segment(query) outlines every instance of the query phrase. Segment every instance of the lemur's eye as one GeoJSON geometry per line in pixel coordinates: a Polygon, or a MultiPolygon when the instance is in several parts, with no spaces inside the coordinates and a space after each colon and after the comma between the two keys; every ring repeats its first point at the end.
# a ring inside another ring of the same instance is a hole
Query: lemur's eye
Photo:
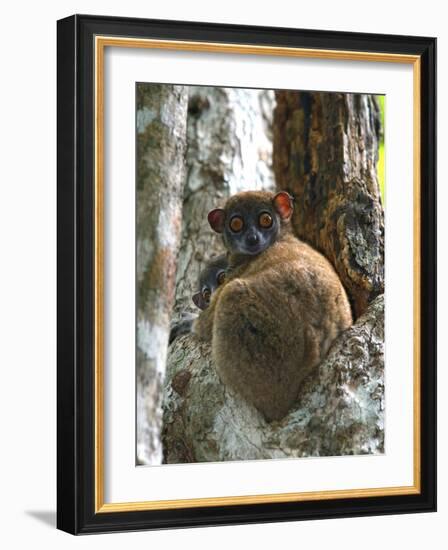
{"type": "Polygon", "coordinates": [[[206,288],[202,291],[202,295],[205,301],[208,302],[210,301],[211,295],[211,291],[207,288],[206,288]]]}
{"type": "Polygon", "coordinates": [[[220,285],[224,282],[225,278],[225,271],[221,271],[217,276],[217,281],[218,285],[220,285]]]}
{"type": "Polygon", "coordinates": [[[270,214],[266,212],[264,213],[262,213],[259,217],[259,225],[263,228],[269,228],[272,226],[273,220],[270,214]]]}
{"type": "Polygon", "coordinates": [[[239,216],[234,216],[230,221],[230,229],[234,232],[240,232],[243,228],[243,219],[239,216]]]}

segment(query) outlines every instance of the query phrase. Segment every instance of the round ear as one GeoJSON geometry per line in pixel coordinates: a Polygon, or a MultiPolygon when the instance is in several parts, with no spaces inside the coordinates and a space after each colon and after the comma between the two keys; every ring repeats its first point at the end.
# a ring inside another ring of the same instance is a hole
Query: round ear
{"type": "Polygon", "coordinates": [[[225,212],[223,209],[218,208],[213,210],[208,213],[208,221],[211,227],[215,232],[220,233],[224,232],[225,212]]]}
{"type": "Polygon", "coordinates": [[[287,221],[291,218],[293,211],[293,198],[288,192],[283,191],[276,194],[272,200],[273,205],[275,209],[282,219],[282,220],[287,221]]]}
{"type": "Polygon", "coordinates": [[[194,303],[198,308],[202,310],[206,309],[206,306],[201,292],[196,292],[192,297],[192,299],[194,303]]]}

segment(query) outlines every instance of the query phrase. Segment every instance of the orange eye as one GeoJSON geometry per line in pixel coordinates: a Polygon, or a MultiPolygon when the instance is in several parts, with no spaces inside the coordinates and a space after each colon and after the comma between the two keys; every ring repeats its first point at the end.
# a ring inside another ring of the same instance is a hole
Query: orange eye
{"type": "Polygon", "coordinates": [[[202,295],[205,301],[208,302],[209,302],[211,297],[211,293],[209,289],[207,288],[203,290],[202,295]]]}
{"type": "Polygon", "coordinates": [[[222,284],[225,280],[225,273],[226,272],[222,271],[218,274],[217,279],[218,286],[222,284]]]}
{"type": "Polygon", "coordinates": [[[273,220],[270,214],[266,213],[262,213],[259,217],[259,225],[263,228],[269,228],[272,226],[273,220]]]}
{"type": "Polygon", "coordinates": [[[236,233],[241,231],[243,227],[243,220],[242,218],[238,216],[234,216],[230,221],[230,228],[233,232],[237,232],[236,233]]]}

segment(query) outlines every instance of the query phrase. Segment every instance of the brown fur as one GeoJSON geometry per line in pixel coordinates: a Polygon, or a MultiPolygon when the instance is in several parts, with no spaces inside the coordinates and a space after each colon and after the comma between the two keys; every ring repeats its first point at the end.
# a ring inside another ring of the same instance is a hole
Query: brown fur
{"type": "MultiPolygon", "coordinates": [[[[320,253],[291,235],[288,220],[283,222],[278,240],[259,255],[243,261],[239,258],[230,258],[230,264],[234,266],[226,281],[213,295],[209,308],[201,313],[193,329],[199,337],[211,343],[214,363],[222,381],[241,395],[262,413],[269,422],[284,417],[296,399],[303,380],[323,359],[336,336],[351,325],[352,319],[349,303],[341,281],[328,261],[320,253]]],[[[250,199],[256,205],[259,201],[272,200],[273,194],[260,192],[246,193],[244,199],[250,199]]],[[[239,200],[241,194],[230,198],[225,208],[239,200]]]]}

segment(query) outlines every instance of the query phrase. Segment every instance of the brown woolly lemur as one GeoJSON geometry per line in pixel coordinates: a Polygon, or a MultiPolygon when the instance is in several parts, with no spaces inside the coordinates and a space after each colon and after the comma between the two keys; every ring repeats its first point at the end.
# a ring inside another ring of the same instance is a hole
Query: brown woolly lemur
{"type": "MultiPolygon", "coordinates": [[[[208,261],[199,275],[198,282],[198,291],[192,297],[193,302],[199,309],[203,310],[207,308],[210,302],[211,296],[215,291],[225,280],[228,263],[227,254],[223,254],[212,258],[208,261]]],[[[191,332],[193,322],[197,316],[190,314],[186,314],[181,320],[174,324],[171,328],[169,339],[170,344],[178,337],[187,334],[191,332]]]]}
{"type": "Polygon", "coordinates": [[[340,279],[328,261],[318,252],[292,235],[290,224],[293,207],[292,197],[284,191],[276,194],[260,191],[240,193],[229,198],[224,207],[212,210],[207,217],[212,229],[221,234],[229,255],[229,271],[224,282],[212,296],[209,307],[201,312],[194,324],[194,332],[203,340],[211,343],[213,362],[222,381],[255,406],[268,421],[283,418],[297,398],[299,389],[304,379],[322,360],[336,336],[352,324],[350,305],[340,279]]]}

